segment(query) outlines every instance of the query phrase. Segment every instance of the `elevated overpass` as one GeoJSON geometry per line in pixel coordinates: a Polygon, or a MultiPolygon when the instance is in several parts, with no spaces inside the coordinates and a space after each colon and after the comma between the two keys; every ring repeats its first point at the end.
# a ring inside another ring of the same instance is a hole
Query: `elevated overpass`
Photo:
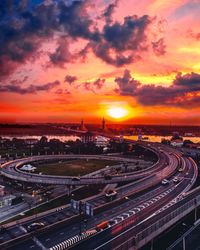
{"type": "MultiPolygon", "coordinates": [[[[143,196],[139,203],[135,203],[130,200],[130,204],[126,209],[121,211],[121,206],[117,205],[119,214],[117,217],[121,220],[114,219],[115,223],[104,230],[84,237],[74,244],[71,245],[67,244],[73,240],[66,240],[54,246],[49,247],[53,250],[56,249],[66,249],[70,246],[70,249],[85,249],[89,250],[96,249],[137,249],[143,246],[148,242],[161,233],[173,223],[181,218],[182,214],[179,212],[184,211],[183,215],[200,204],[200,197],[198,197],[197,190],[195,198],[190,194],[186,194],[192,187],[197,177],[198,171],[196,164],[191,158],[186,158],[174,150],[168,151],[163,148],[161,153],[158,148],[159,156],[167,155],[160,170],[153,174],[153,179],[148,178],[149,188],[160,183],[162,179],[177,174],[177,170],[180,166],[184,169],[184,173],[178,173],[178,176],[182,176],[180,183],[176,184],[171,181],[169,186],[163,187],[161,192],[153,196],[148,194],[143,196]],[[198,199],[196,200],[192,203],[191,199],[198,199]],[[167,158],[168,163],[165,164],[167,158]]],[[[44,229],[39,230],[36,234],[37,237],[46,230],[53,236],[59,228],[61,222],[56,224],[44,229]]],[[[113,206],[108,206],[102,209],[102,213],[108,210],[108,208],[112,210],[113,206]]],[[[28,234],[23,236],[24,240],[32,236],[28,234]]],[[[109,180],[105,183],[112,183],[113,180],[109,180]]],[[[1,245],[4,246],[8,246],[9,242],[1,245]]],[[[69,227],[73,227],[71,223],[69,227]]],[[[123,178],[127,178],[124,175],[123,178]]]]}
{"type": "MultiPolygon", "coordinates": [[[[80,159],[90,159],[109,160],[121,162],[125,162],[131,165],[136,161],[134,159],[109,155],[48,155],[34,156],[22,159],[19,159],[12,161],[6,163],[1,166],[1,174],[9,178],[21,181],[35,183],[51,184],[62,185],[73,185],[80,186],[84,185],[101,184],[118,183],[127,181],[127,182],[145,177],[156,172],[157,173],[162,173],[163,177],[165,175],[163,171],[164,169],[169,173],[168,162],[172,161],[173,157],[168,154],[163,153],[150,148],[158,157],[158,161],[150,167],[140,171],[121,174],[115,175],[109,175],[109,177],[103,176],[99,170],[99,175],[96,176],[92,173],[86,176],[78,178],[71,176],[42,175],[38,174],[30,173],[20,170],[20,167],[25,164],[32,163],[39,161],[61,160],[80,159]]],[[[175,171],[175,166],[174,168],[170,168],[170,172],[169,174],[175,171]]],[[[121,167],[121,164],[117,165],[121,167]]]]}

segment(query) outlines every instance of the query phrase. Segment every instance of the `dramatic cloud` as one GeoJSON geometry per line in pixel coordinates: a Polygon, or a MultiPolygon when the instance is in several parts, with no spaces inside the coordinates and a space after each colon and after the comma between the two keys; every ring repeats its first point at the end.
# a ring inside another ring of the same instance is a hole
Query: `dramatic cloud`
{"type": "Polygon", "coordinates": [[[176,106],[187,107],[194,106],[198,107],[200,103],[200,94],[199,96],[200,88],[200,74],[193,73],[183,75],[179,72],[176,77],[172,83],[169,87],[157,86],[153,84],[143,85],[139,82],[133,79],[129,71],[125,69],[123,77],[119,77],[115,79],[119,87],[118,92],[121,95],[126,95],[133,96],[137,101],[139,103],[143,105],[151,106],[156,105],[163,106],[167,105],[172,106],[176,106]]]}
{"type": "Polygon", "coordinates": [[[70,84],[70,85],[75,82],[78,78],[76,76],[66,75],[65,80],[64,81],[70,84]]]}
{"type": "Polygon", "coordinates": [[[146,32],[148,27],[151,22],[149,16],[145,15],[141,17],[135,16],[128,16],[124,18],[124,22],[121,24],[117,22],[110,24],[105,24],[102,33],[100,37],[100,41],[91,43],[91,46],[96,56],[100,58],[107,63],[112,64],[118,67],[128,64],[137,60],[140,58],[139,52],[141,52],[145,49],[147,49],[147,41],[146,32]]]}
{"type": "MultiPolygon", "coordinates": [[[[67,1],[61,0],[59,1],[45,1],[38,4],[27,5],[25,1],[2,1],[0,7],[0,28],[1,32],[0,43],[0,78],[5,77],[13,72],[19,66],[25,63],[31,59],[37,59],[37,53],[44,42],[52,38],[57,39],[57,46],[54,52],[49,54],[50,63],[54,66],[64,67],[64,63],[73,63],[80,59],[80,57],[85,57],[90,50],[100,59],[109,64],[119,67],[123,65],[132,63],[140,58],[140,52],[147,48],[150,43],[147,38],[148,28],[151,22],[150,16],[146,15],[139,17],[135,15],[125,17],[122,23],[112,20],[113,9],[117,7],[117,1],[107,6],[103,14],[99,13],[96,18],[102,22],[102,28],[99,28],[96,21],[93,17],[91,1],[83,1],[79,0],[73,1],[67,1]],[[73,52],[69,48],[73,41],[77,41],[82,38],[86,43],[79,51],[73,52]]],[[[154,45],[156,51],[163,49],[162,41],[154,45]]]]}
{"type": "Polygon", "coordinates": [[[59,81],[55,81],[53,82],[47,83],[43,85],[31,85],[27,87],[23,87],[16,85],[11,85],[11,84],[0,86],[0,92],[7,92],[21,94],[35,94],[39,91],[48,91],[55,87],[59,86],[60,84],[60,82],[59,81]]]}
{"type": "Polygon", "coordinates": [[[103,14],[103,18],[104,16],[107,23],[111,23],[113,20],[112,21],[112,16],[114,12],[114,10],[117,6],[118,2],[118,0],[117,0],[113,3],[108,5],[108,6],[105,10],[103,14]]]}
{"type": "Polygon", "coordinates": [[[65,95],[70,95],[71,93],[66,89],[62,90],[64,89],[57,89],[55,92],[55,94],[62,95],[62,94],[65,95]]]}
{"type": "Polygon", "coordinates": [[[58,41],[58,46],[55,51],[55,52],[50,54],[49,59],[50,57],[50,62],[55,66],[64,67],[65,63],[67,63],[72,62],[74,58],[70,52],[68,43],[68,39],[61,37],[58,41]]]}
{"type": "Polygon", "coordinates": [[[177,74],[176,78],[173,83],[174,83],[175,86],[182,88],[187,89],[191,91],[196,91],[200,90],[200,74],[199,74],[192,72],[193,73],[182,75],[181,73],[177,74]]]}
{"type": "Polygon", "coordinates": [[[1,1],[0,24],[1,35],[0,40],[0,76],[1,78],[8,75],[14,71],[19,65],[26,63],[29,59],[34,57],[37,58],[36,52],[40,46],[42,42],[52,35],[54,30],[57,26],[57,19],[55,18],[55,14],[57,10],[55,3],[47,5],[44,4],[36,5],[32,8],[26,8],[26,4],[24,4],[24,1],[1,1]]]}
{"type": "Polygon", "coordinates": [[[105,80],[105,79],[98,78],[98,79],[92,82],[88,82],[88,81],[80,83],[82,84],[78,86],[83,86],[86,91],[90,91],[94,93],[96,93],[95,90],[99,90],[104,86],[105,80]]]}
{"type": "Polygon", "coordinates": [[[99,79],[101,78],[97,79],[97,80],[93,82],[93,84],[97,89],[101,89],[103,86],[105,82],[105,79],[99,79]]]}
{"type": "Polygon", "coordinates": [[[155,54],[159,56],[162,55],[164,55],[166,52],[166,46],[164,42],[164,39],[162,38],[161,37],[158,41],[154,42],[152,42],[152,47],[155,54]]]}
{"type": "Polygon", "coordinates": [[[118,85],[119,87],[119,91],[120,95],[135,95],[135,91],[137,90],[138,86],[140,86],[140,82],[139,82],[133,78],[132,78],[129,70],[125,70],[124,73],[123,77],[119,77],[115,79],[115,81],[118,85]]]}

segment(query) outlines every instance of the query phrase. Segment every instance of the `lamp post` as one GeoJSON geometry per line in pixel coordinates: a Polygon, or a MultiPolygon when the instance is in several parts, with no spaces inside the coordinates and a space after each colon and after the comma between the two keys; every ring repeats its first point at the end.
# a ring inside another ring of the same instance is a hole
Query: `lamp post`
{"type": "Polygon", "coordinates": [[[79,233],[80,237],[81,235],[82,231],[81,233],[82,229],[81,227],[82,221],[82,201],[80,201],[79,204],[79,214],[80,218],[79,229],[79,233]]]}

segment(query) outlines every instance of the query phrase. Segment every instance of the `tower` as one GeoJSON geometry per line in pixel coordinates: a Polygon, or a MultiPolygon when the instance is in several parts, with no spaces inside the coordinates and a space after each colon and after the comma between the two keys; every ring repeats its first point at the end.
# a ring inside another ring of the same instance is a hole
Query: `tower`
{"type": "Polygon", "coordinates": [[[80,128],[81,131],[86,131],[87,130],[84,124],[83,118],[81,121],[80,128]]]}

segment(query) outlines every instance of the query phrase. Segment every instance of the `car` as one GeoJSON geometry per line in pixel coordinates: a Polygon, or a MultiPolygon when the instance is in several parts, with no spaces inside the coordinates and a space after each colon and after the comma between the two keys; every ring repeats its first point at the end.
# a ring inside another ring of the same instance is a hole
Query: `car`
{"type": "Polygon", "coordinates": [[[116,198],[117,195],[117,191],[115,190],[109,190],[105,195],[107,200],[110,201],[116,198]]]}
{"type": "Polygon", "coordinates": [[[80,181],[80,177],[74,177],[73,176],[72,181],[80,181]]]}
{"type": "Polygon", "coordinates": [[[163,179],[162,182],[163,185],[169,184],[169,181],[167,179],[163,179]]]}
{"type": "Polygon", "coordinates": [[[178,171],[179,172],[183,172],[183,168],[179,168],[178,171]]]}
{"type": "Polygon", "coordinates": [[[27,227],[29,229],[27,230],[31,230],[30,231],[39,229],[45,226],[45,224],[41,222],[35,222],[31,224],[27,227]]]}
{"type": "Polygon", "coordinates": [[[108,226],[109,228],[109,222],[107,221],[102,221],[102,222],[97,225],[96,224],[96,229],[97,231],[101,231],[107,228],[108,226]]]}
{"type": "Polygon", "coordinates": [[[174,177],[173,180],[174,183],[177,183],[181,180],[177,177],[174,177]]]}
{"type": "Polygon", "coordinates": [[[112,178],[112,176],[110,175],[106,175],[104,176],[105,180],[111,180],[112,178]]]}
{"type": "Polygon", "coordinates": [[[46,191],[46,194],[52,194],[52,191],[46,191]]]}

